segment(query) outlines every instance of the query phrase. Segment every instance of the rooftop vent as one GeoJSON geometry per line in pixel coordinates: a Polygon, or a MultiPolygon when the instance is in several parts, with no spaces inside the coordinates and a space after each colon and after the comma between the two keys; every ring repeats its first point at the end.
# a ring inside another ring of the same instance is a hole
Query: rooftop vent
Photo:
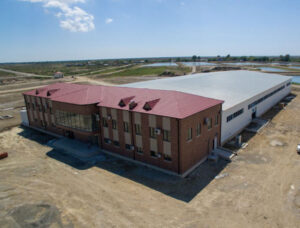
{"type": "Polygon", "coordinates": [[[127,97],[120,100],[119,105],[121,107],[125,107],[131,100],[132,102],[132,99],[136,96],[129,96],[131,97],[127,97]]]}
{"type": "Polygon", "coordinates": [[[159,102],[160,99],[156,99],[154,100],[153,100],[146,102],[144,106],[143,107],[144,110],[149,111],[153,109],[155,105],[159,102]]]}
{"type": "Polygon", "coordinates": [[[50,96],[54,93],[60,89],[51,89],[53,90],[48,90],[47,92],[47,96],[50,96]]]}
{"type": "Polygon", "coordinates": [[[137,105],[137,103],[136,102],[132,100],[131,102],[130,100],[129,107],[130,111],[131,110],[135,108],[137,105]]]}
{"type": "Polygon", "coordinates": [[[45,90],[44,88],[39,88],[41,89],[36,89],[35,92],[36,96],[37,95],[41,92],[45,90]]]}

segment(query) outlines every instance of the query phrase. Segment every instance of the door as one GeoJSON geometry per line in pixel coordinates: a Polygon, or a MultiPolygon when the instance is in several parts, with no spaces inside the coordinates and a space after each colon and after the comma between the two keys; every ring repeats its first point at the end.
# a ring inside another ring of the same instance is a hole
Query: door
{"type": "Polygon", "coordinates": [[[213,142],[213,149],[216,149],[218,146],[218,139],[217,135],[216,135],[213,142]]]}

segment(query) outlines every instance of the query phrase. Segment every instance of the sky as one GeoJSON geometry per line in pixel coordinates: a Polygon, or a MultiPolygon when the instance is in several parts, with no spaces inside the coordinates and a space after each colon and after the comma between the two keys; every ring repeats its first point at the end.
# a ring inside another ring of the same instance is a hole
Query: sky
{"type": "Polygon", "coordinates": [[[0,62],[19,62],[69,60],[119,58],[186,56],[196,55],[201,56],[229,55],[234,56],[248,55],[278,55],[283,54],[300,55],[300,0],[294,0],[0,0],[0,62]]]}

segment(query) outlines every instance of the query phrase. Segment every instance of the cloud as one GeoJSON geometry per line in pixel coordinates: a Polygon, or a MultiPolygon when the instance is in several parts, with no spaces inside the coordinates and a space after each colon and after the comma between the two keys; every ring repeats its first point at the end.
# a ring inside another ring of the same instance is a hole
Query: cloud
{"type": "Polygon", "coordinates": [[[93,15],[88,13],[79,7],[77,6],[73,6],[74,4],[79,3],[84,3],[87,1],[85,0],[21,0],[24,1],[34,3],[42,3],[44,8],[50,9],[51,8],[56,10],[57,11],[55,15],[59,19],[61,28],[68,30],[72,32],[87,32],[92,30],[95,28],[94,21],[94,17],[93,15]]]}
{"type": "Polygon", "coordinates": [[[106,24],[109,24],[113,22],[113,18],[107,18],[105,21],[106,24]]]}

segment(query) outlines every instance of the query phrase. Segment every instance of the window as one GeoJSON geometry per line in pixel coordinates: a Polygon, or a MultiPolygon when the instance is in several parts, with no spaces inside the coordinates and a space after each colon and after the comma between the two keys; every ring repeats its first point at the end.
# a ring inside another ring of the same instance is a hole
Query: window
{"type": "Polygon", "coordinates": [[[111,140],[107,138],[104,138],[104,142],[107,144],[111,144],[111,140]]]}
{"type": "Polygon", "coordinates": [[[216,114],[215,119],[215,125],[218,125],[219,121],[219,116],[220,115],[216,114]]]}
{"type": "Polygon", "coordinates": [[[192,139],[192,128],[189,128],[188,131],[187,141],[193,140],[192,139]]]}
{"type": "Polygon", "coordinates": [[[207,128],[210,129],[212,128],[212,118],[208,118],[207,121],[207,128]]]}
{"type": "Polygon", "coordinates": [[[199,136],[201,133],[201,123],[198,123],[196,127],[196,136],[199,136]]]}
{"type": "Polygon", "coordinates": [[[135,124],[135,131],[136,135],[141,135],[141,128],[140,124],[135,124]]]}
{"type": "Polygon", "coordinates": [[[66,127],[80,130],[89,132],[96,131],[98,128],[98,124],[96,124],[94,115],[85,115],[74,113],[57,110],[56,109],[55,118],[55,122],[58,126],[59,125],[66,127]]]}
{"type": "Polygon", "coordinates": [[[124,132],[129,132],[129,126],[128,122],[125,122],[123,123],[124,127],[124,132]]]}
{"type": "Polygon", "coordinates": [[[160,157],[159,153],[156,151],[151,150],[150,153],[151,156],[156,158],[160,157]]]}
{"type": "Polygon", "coordinates": [[[112,120],[112,129],[117,129],[117,121],[116,120],[112,120]]]}
{"type": "Polygon", "coordinates": [[[166,130],[163,130],[163,140],[169,142],[170,142],[170,131],[166,130]]]}
{"type": "Polygon", "coordinates": [[[108,123],[106,118],[102,118],[103,126],[104,127],[108,127],[108,123]]]}
{"type": "Polygon", "coordinates": [[[137,153],[142,154],[143,154],[143,151],[142,147],[137,147],[137,153]]]}
{"type": "Polygon", "coordinates": [[[257,105],[258,104],[272,96],[278,92],[285,88],[285,85],[284,85],[280,87],[268,94],[263,97],[262,97],[259,99],[248,105],[248,109],[250,109],[257,105]]]}
{"type": "Polygon", "coordinates": [[[119,141],[113,141],[113,145],[117,147],[120,147],[120,145],[119,141]]]}
{"type": "Polygon", "coordinates": [[[150,127],[149,126],[150,133],[150,137],[155,139],[156,138],[155,129],[156,128],[150,127]]]}
{"type": "Polygon", "coordinates": [[[168,161],[172,161],[172,159],[170,155],[164,154],[164,160],[168,161]]]}
{"type": "Polygon", "coordinates": [[[227,122],[228,122],[240,115],[244,112],[244,109],[241,109],[236,112],[228,116],[227,117],[227,122]]]}
{"type": "Polygon", "coordinates": [[[30,103],[28,101],[27,104],[28,109],[30,109],[30,103]]]}
{"type": "Polygon", "coordinates": [[[125,144],[126,151],[127,150],[131,150],[131,145],[127,144],[125,144]]]}

